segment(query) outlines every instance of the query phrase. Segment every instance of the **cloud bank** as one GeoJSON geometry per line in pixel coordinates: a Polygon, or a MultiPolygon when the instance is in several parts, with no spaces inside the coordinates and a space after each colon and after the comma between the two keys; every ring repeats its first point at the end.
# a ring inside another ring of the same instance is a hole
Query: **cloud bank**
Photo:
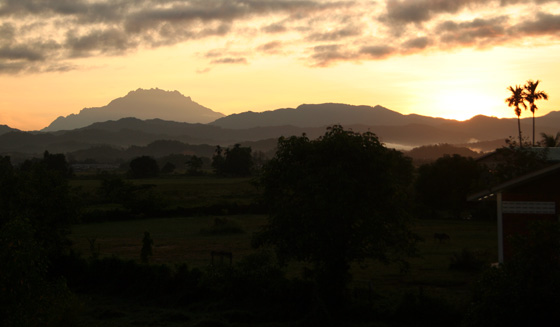
{"type": "Polygon", "coordinates": [[[186,43],[193,43],[193,48],[209,39],[223,43],[223,47],[202,55],[210,66],[229,64],[250,64],[251,60],[259,56],[292,56],[311,66],[324,67],[347,61],[355,62],[377,60],[429,51],[443,51],[456,48],[489,48],[502,45],[530,44],[533,39],[544,38],[550,43],[560,42],[560,3],[552,0],[396,0],[374,1],[297,0],[0,0],[0,74],[21,74],[79,69],[78,59],[101,56],[122,56],[138,51],[186,43]]]}

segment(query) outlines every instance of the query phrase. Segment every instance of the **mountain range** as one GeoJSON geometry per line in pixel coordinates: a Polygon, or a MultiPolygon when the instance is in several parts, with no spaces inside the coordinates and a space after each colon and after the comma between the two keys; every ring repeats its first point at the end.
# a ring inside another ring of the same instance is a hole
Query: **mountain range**
{"type": "MultiPolygon", "coordinates": [[[[24,132],[0,124],[0,155],[23,156],[37,155],[46,150],[57,153],[70,153],[80,151],[81,156],[87,156],[87,150],[102,147],[121,149],[133,146],[147,146],[158,140],[178,141],[191,145],[228,146],[238,143],[251,145],[255,150],[269,151],[275,146],[277,137],[306,134],[310,139],[324,134],[326,126],[338,124],[358,132],[372,131],[388,146],[404,149],[431,144],[450,143],[488,151],[504,144],[505,138],[517,136],[517,119],[501,119],[479,115],[465,121],[460,121],[423,116],[414,114],[404,115],[380,106],[357,106],[333,103],[317,104],[303,104],[296,108],[286,108],[262,112],[247,112],[226,116],[200,105],[176,91],[170,92],[157,89],[145,90],[139,89],[129,93],[124,97],[113,100],[106,107],[82,109],[79,114],[58,118],[42,131],[24,132]]],[[[536,119],[537,133],[544,132],[555,135],[560,125],[560,112],[556,111],[536,119]]],[[[533,131],[531,118],[522,120],[522,129],[527,136],[533,131]]],[[[205,147],[204,154],[209,152],[205,147]]],[[[188,149],[189,153],[196,150],[188,149]]]]}

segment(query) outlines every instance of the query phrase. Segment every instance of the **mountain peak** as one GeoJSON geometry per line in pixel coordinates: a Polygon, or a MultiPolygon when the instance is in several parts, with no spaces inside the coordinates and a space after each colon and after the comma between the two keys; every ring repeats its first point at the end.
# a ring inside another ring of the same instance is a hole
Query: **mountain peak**
{"type": "Polygon", "coordinates": [[[105,107],[84,108],[78,114],[74,114],[64,117],[59,117],[46,128],[42,131],[69,130],[84,127],[97,122],[101,122],[128,117],[135,117],[139,119],[160,119],[180,122],[195,123],[208,123],[225,116],[223,114],[216,112],[197,103],[177,91],[166,91],[158,88],[146,89],[139,89],[128,92],[126,96],[115,99],[111,101],[105,107]]]}

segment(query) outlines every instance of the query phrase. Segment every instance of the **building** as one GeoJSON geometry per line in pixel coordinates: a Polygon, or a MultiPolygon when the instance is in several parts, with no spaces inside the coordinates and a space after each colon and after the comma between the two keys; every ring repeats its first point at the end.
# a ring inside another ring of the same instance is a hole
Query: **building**
{"type": "Polygon", "coordinates": [[[532,221],[542,220],[559,221],[560,193],[560,164],[554,164],[544,168],[510,180],[487,190],[468,196],[468,201],[486,201],[495,199],[497,207],[498,249],[498,257],[500,264],[511,255],[512,251],[509,237],[513,235],[526,234],[532,221]]]}

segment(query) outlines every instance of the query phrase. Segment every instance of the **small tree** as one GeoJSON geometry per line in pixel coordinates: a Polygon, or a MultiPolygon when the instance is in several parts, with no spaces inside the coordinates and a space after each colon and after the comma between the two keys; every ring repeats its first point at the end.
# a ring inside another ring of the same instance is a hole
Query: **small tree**
{"type": "Polygon", "coordinates": [[[141,260],[142,262],[147,264],[149,262],[149,258],[153,255],[152,249],[153,245],[153,241],[151,237],[149,232],[145,231],[144,236],[142,242],[143,245],[141,251],[141,260]]]}
{"type": "Polygon", "coordinates": [[[416,197],[420,203],[430,209],[432,214],[443,211],[447,212],[458,218],[465,209],[467,195],[477,189],[483,170],[473,159],[457,155],[450,156],[446,155],[431,163],[420,166],[418,170],[418,176],[415,183],[416,197]]]}
{"type": "Polygon", "coordinates": [[[218,175],[229,176],[250,176],[253,165],[253,159],[251,153],[252,151],[250,147],[241,147],[240,144],[235,144],[233,148],[227,148],[224,152],[220,146],[217,146],[213,159],[212,166],[218,175]]]}
{"type": "Polygon", "coordinates": [[[165,174],[172,174],[175,170],[176,166],[172,163],[170,162],[166,162],[166,163],[161,170],[162,173],[165,174]]]}
{"type": "Polygon", "coordinates": [[[193,155],[188,159],[186,163],[187,167],[187,173],[190,175],[200,175],[202,172],[203,163],[203,159],[195,155],[193,155]]]}
{"type": "Polygon", "coordinates": [[[373,133],[368,132],[363,134],[346,131],[340,126],[332,126],[319,140],[311,140],[304,135],[300,137],[279,138],[277,154],[264,167],[260,182],[263,188],[265,202],[270,212],[268,225],[253,240],[253,246],[272,245],[281,261],[298,260],[312,264],[311,274],[318,287],[318,295],[330,309],[336,308],[344,298],[345,288],[350,278],[349,271],[350,263],[370,258],[386,262],[403,259],[403,255],[412,254],[416,237],[406,228],[408,198],[406,193],[412,178],[412,164],[402,153],[384,147],[373,133]]]}
{"type": "Polygon", "coordinates": [[[555,136],[554,135],[550,135],[543,132],[542,134],[541,132],[541,142],[539,142],[541,146],[548,147],[559,147],[560,145],[560,132],[557,132],[555,136]]]}
{"type": "Polygon", "coordinates": [[[547,166],[548,149],[543,149],[546,151],[532,151],[531,148],[527,148],[517,147],[514,143],[509,146],[496,149],[496,154],[502,157],[501,162],[490,172],[489,183],[495,185],[511,179],[543,168],[547,166]]]}
{"type": "Polygon", "coordinates": [[[157,162],[154,158],[147,156],[142,156],[132,160],[130,163],[130,174],[132,178],[147,178],[156,177],[159,172],[159,168],[157,162]]]}

